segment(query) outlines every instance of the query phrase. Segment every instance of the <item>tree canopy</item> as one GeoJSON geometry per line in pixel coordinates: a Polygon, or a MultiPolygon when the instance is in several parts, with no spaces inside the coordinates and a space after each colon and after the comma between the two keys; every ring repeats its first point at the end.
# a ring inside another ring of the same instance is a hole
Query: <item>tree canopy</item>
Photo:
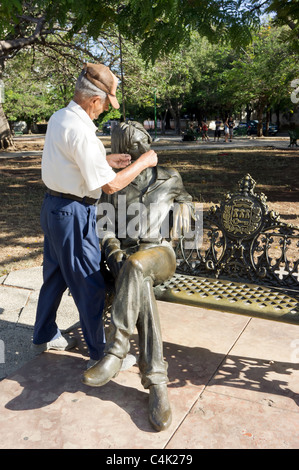
{"type": "Polygon", "coordinates": [[[29,0],[2,0],[0,7],[0,59],[7,59],[24,47],[34,44],[40,44],[59,47],[62,41],[55,35],[64,32],[64,43],[78,32],[96,40],[104,39],[108,30],[112,28],[126,38],[138,40],[142,57],[147,60],[155,61],[158,56],[178,49],[182,43],[190,42],[190,32],[195,31],[213,43],[229,42],[233,48],[249,44],[252,38],[252,27],[260,24],[262,14],[270,14],[278,25],[287,25],[290,31],[284,33],[283,39],[291,41],[295,47],[299,47],[299,0],[293,0],[175,0],[106,0],[29,0]]]}
{"type": "Polygon", "coordinates": [[[138,53],[138,49],[129,41],[123,41],[124,86],[128,112],[136,116],[136,108],[143,111],[143,117],[153,117],[154,101],[154,92],[157,99],[157,107],[162,120],[168,110],[172,117],[178,124],[181,114],[193,115],[200,121],[205,118],[213,119],[218,115],[224,118],[232,113],[236,116],[246,109],[250,120],[250,110],[255,109],[261,113],[272,110],[292,112],[295,106],[290,99],[292,88],[291,83],[299,74],[298,57],[288,43],[280,42],[279,38],[286,27],[274,26],[272,20],[253,35],[252,43],[238,50],[219,44],[212,44],[195,32],[191,36],[190,45],[168,55],[157,59],[154,65],[146,64],[138,53]]]}
{"type": "MultiPolygon", "coordinates": [[[[142,0],[52,0],[2,0],[0,7],[0,73],[10,61],[26,50],[32,54],[24,66],[31,61],[31,71],[33,77],[41,60],[50,82],[43,93],[34,92],[35,99],[44,99],[50,89],[56,101],[68,99],[67,80],[76,75],[84,60],[100,61],[111,67],[120,76],[124,94],[138,101],[134,90],[142,90],[143,102],[152,103],[155,88],[161,112],[167,109],[176,116],[187,102],[192,108],[192,101],[197,99],[206,111],[212,112],[218,108],[226,110],[238,107],[238,103],[245,99],[243,90],[230,90],[227,83],[232,83],[234,69],[246,76],[246,67],[257,67],[256,61],[262,62],[262,54],[246,62],[251,53],[248,47],[256,41],[258,28],[267,14],[279,33],[275,38],[276,45],[283,44],[288,47],[288,54],[297,54],[299,50],[299,0],[142,0]],[[121,45],[135,57],[135,64],[122,54],[121,45]],[[194,40],[194,35],[201,39],[202,55],[198,54],[194,40]],[[133,76],[133,69],[139,68],[137,88],[133,76]],[[60,73],[60,85],[56,86],[52,77],[60,73]],[[50,58],[46,64],[43,56],[50,58]],[[214,55],[205,54],[209,50],[214,55]],[[57,63],[61,66],[54,70],[57,63]],[[229,92],[230,100],[226,100],[229,92]]],[[[9,86],[9,99],[16,103],[17,93],[13,86],[9,86]]],[[[251,95],[247,98],[254,100],[251,90],[259,88],[252,81],[250,85],[251,95]]],[[[47,97],[43,108],[50,111],[51,105],[47,97]]],[[[2,130],[0,121],[0,134],[9,132],[8,128],[2,130]]],[[[0,148],[2,139],[0,135],[0,148]]]]}
{"type": "Polygon", "coordinates": [[[251,38],[250,26],[258,19],[256,2],[246,2],[242,0],[142,0],[86,0],[82,2],[78,0],[2,0],[0,7],[0,58],[8,58],[17,51],[31,44],[40,43],[46,44],[48,36],[63,31],[68,33],[69,37],[73,34],[84,31],[88,36],[97,40],[109,27],[117,28],[126,37],[139,39],[143,58],[155,60],[159,53],[175,49],[184,41],[190,40],[190,31],[195,29],[212,41],[228,40],[232,42],[233,47],[241,43],[248,43],[251,38]]]}

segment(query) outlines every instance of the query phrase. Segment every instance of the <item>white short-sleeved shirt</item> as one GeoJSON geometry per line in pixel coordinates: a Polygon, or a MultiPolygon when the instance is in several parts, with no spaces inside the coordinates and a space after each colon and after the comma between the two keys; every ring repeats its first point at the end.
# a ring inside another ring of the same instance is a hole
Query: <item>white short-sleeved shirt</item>
{"type": "Polygon", "coordinates": [[[97,128],[82,107],[73,101],[71,101],[68,106],[54,113],[49,120],[48,125],[42,159],[42,178],[45,184],[48,188],[58,192],[72,194],[81,197],[86,196],[97,199],[101,196],[101,187],[114,179],[116,175],[106,160],[106,151],[101,141],[97,138],[96,133],[97,128]]]}

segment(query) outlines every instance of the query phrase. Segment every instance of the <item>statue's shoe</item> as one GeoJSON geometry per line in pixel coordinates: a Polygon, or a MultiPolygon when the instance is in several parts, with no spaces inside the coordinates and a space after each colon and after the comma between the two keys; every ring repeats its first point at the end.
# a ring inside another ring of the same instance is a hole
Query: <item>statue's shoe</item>
{"type": "Polygon", "coordinates": [[[107,383],[114,377],[118,374],[121,368],[122,364],[122,359],[118,358],[118,357],[111,354],[107,354],[103,359],[99,361],[94,365],[86,370],[83,375],[83,383],[90,386],[95,386],[97,387],[105,385],[107,383]]]}
{"type": "MultiPolygon", "coordinates": [[[[123,359],[122,364],[120,371],[125,371],[129,369],[136,364],[137,361],[135,356],[131,354],[127,354],[127,356],[123,359]]],[[[89,360],[86,368],[88,369],[95,365],[98,362],[102,360],[100,359],[98,360],[90,359],[89,360]]]]}
{"type": "Polygon", "coordinates": [[[167,429],[171,423],[172,419],[172,414],[168,398],[167,385],[165,384],[160,384],[156,385],[151,385],[149,389],[149,420],[151,424],[156,431],[161,431],[167,429]]]}

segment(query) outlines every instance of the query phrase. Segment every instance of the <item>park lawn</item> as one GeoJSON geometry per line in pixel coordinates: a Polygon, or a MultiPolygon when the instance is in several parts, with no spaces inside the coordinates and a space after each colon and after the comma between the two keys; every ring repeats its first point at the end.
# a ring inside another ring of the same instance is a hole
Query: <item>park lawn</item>
{"type": "MultiPolygon", "coordinates": [[[[184,182],[186,190],[190,193],[195,201],[203,203],[204,210],[217,203],[228,193],[236,189],[239,180],[248,172],[257,182],[256,190],[266,194],[269,208],[279,213],[282,221],[299,225],[299,183],[298,174],[299,152],[294,149],[279,150],[271,148],[260,148],[227,150],[191,150],[183,148],[179,150],[168,150],[162,144],[157,151],[160,165],[176,168],[180,173],[184,182]]],[[[41,180],[40,168],[41,164],[41,157],[28,155],[14,158],[0,158],[0,167],[0,276],[15,270],[38,266],[42,265],[43,245],[43,236],[40,226],[39,219],[40,209],[44,194],[44,186],[41,180]]],[[[33,145],[18,143],[15,150],[28,151],[42,149],[43,141],[33,145]]]]}

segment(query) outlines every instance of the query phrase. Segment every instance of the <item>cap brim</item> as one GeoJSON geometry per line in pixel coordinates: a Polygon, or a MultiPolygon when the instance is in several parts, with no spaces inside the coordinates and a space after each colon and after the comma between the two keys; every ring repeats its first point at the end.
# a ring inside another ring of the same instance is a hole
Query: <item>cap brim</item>
{"type": "Polygon", "coordinates": [[[108,97],[112,106],[116,109],[119,109],[120,107],[120,106],[116,97],[108,94],[108,97]]]}

